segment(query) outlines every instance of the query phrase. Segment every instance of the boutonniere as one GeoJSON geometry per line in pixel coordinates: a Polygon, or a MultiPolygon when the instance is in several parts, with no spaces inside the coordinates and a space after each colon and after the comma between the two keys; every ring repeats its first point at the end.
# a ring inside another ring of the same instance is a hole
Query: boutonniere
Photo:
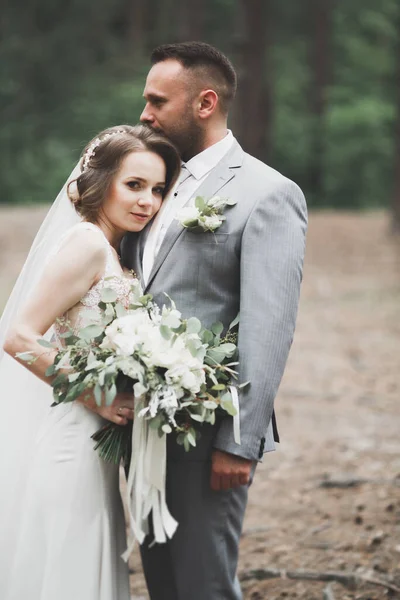
{"type": "Polygon", "coordinates": [[[218,196],[214,196],[208,199],[197,195],[194,206],[185,207],[180,210],[176,218],[183,227],[195,231],[208,231],[215,232],[222,224],[226,217],[223,213],[226,206],[233,206],[238,202],[235,200],[225,199],[218,196]]]}

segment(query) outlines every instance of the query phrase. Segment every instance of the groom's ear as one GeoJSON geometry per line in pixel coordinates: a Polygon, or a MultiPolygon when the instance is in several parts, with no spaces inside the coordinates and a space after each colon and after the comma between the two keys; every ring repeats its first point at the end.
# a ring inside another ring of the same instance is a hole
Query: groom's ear
{"type": "Polygon", "coordinates": [[[197,109],[199,118],[204,119],[208,118],[215,112],[217,108],[219,103],[219,99],[218,95],[215,91],[211,89],[207,89],[202,91],[199,95],[197,109]]]}

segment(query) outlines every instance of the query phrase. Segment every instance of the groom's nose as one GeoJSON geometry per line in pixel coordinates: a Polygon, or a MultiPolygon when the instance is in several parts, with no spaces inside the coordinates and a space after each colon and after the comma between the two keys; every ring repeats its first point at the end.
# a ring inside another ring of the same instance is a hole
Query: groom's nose
{"type": "Polygon", "coordinates": [[[155,120],[149,108],[149,104],[147,103],[140,117],[140,121],[149,124],[154,124],[155,120]]]}

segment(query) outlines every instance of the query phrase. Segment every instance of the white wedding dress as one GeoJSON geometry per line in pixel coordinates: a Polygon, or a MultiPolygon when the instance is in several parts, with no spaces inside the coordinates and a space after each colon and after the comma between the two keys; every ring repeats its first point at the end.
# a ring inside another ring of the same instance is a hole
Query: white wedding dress
{"type": "MultiPolygon", "coordinates": [[[[10,548],[13,560],[9,575],[7,592],[0,600],[130,600],[128,567],[121,557],[126,547],[124,513],[119,491],[119,468],[100,459],[90,436],[106,423],[102,418],[81,404],[74,402],[50,408],[32,445],[30,456],[26,458],[30,463],[26,492],[21,500],[21,521],[14,549],[10,548]]],[[[104,275],[66,316],[79,326],[83,309],[96,305],[102,286],[113,287],[122,301],[129,302],[129,277],[122,275],[111,247],[98,226],[83,222],[74,226],[94,231],[103,238],[107,255],[104,275]]],[[[55,327],[56,335],[61,332],[55,327]]]]}

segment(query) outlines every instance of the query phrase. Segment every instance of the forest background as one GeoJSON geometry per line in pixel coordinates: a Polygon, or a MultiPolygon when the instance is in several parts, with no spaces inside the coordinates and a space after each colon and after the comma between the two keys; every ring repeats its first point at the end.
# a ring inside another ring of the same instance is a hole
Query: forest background
{"type": "Polygon", "coordinates": [[[400,3],[395,0],[266,0],[99,0],[95,3],[78,0],[3,0],[0,24],[0,101],[2,120],[0,131],[0,152],[1,204],[51,202],[75,163],[86,141],[103,128],[116,124],[137,122],[144,104],[142,95],[151,49],[161,43],[194,39],[206,41],[217,46],[231,58],[239,74],[239,92],[230,125],[244,149],[295,180],[304,190],[309,206],[358,209],[390,206],[398,226],[400,221],[400,3]]]}

